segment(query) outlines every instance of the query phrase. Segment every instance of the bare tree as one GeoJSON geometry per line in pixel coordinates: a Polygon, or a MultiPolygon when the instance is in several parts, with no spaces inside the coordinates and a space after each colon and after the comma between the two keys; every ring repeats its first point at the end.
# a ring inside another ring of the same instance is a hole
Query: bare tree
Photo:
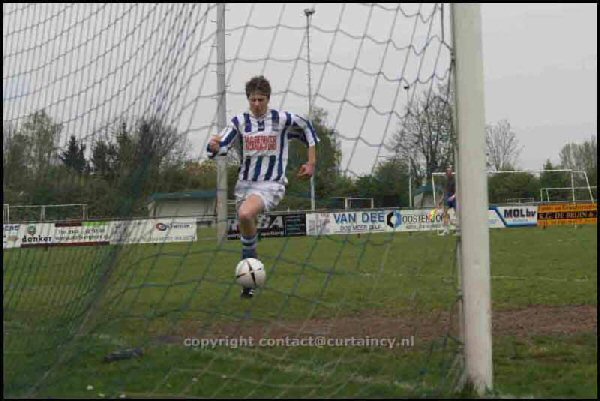
{"type": "Polygon", "coordinates": [[[586,171],[591,185],[595,185],[597,178],[597,142],[595,134],[589,139],[580,144],[572,143],[565,144],[559,154],[562,167],[574,170],[582,171],[586,171]]]}
{"type": "Polygon", "coordinates": [[[488,167],[496,171],[508,170],[514,168],[522,149],[519,144],[516,134],[511,128],[510,123],[506,120],[502,120],[494,125],[486,125],[486,144],[488,160],[488,167]]]}
{"type": "Polygon", "coordinates": [[[393,138],[392,143],[397,155],[411,165],[413,176],[419,180],[429,179],[434,172],[443,170],[452,163],[454,158],[453,145],[455,141],[455,135],[452,120],[451,94],[448,86],[440,86],[437,91],[423,94],[421,98],[406,107],[405,116],[402,120],[398,131],[393,138]]]}

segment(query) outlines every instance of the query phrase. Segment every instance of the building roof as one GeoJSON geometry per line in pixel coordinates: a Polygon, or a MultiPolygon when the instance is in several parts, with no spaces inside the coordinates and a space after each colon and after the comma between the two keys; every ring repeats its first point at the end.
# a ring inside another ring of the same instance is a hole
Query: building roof
{"type": "Polygon", "coordinates": [[[201,190],[199,191],[191,191],[168,193],[155,193],[149,196],[148,203],[153,201],[176,200],[189,200],[208,199],[212,199],[216,198],[216,190],[201,190]]]}

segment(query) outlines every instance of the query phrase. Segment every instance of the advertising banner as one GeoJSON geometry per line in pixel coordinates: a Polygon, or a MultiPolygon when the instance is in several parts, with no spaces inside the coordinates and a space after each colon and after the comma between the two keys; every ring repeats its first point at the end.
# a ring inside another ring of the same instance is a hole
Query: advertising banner
{"type": "MultiPolygon", "coordinates": [[[[271,215],[260,215],[258,221],[258,230],[261,237],[283,237],[306,236],[306,215],[303,213],[297,213],[295,214],[283,214],[279,215],[275,214],[271,215]]],[[[228,229],[227,238],[230,240],[235,240],[240,238],[239,225],[237,218],[231,216],[228,220],[228,229]]]]}
{"type": "Polygon", "coordinates": [[[495,208],[492,208],[488,210],[488,224],[489,228],[504,228],[506,227],[504,222],[501,216],[499,211],[495,208]]]}
{"type": "Polygon", "coordinates": [[[307,214],[307,235],[313,236],[318,235],[345,234],[356,234],[374,232],[384,232],[388,231],[387,222],[387,217],[391,210],[376,210],[372,211],[352,211],[333,213],[315,213],[307,214]]]}
{"type": "MultiPolygon", "coordinates": [[[[442,229],[443,225],[443,215],[439,212],[432,216],[432,209],[414,210],[391,210],[350,211],[334,213],[317,213],[307,214],[307,235],[351,234],[419,231],[426,231],[442,229]]],[[[450,210],[450,220],[451,224],[455,222],[454,212],[450,210]]]]}
{"type": "MultiPolygon", "coordinates": [[[[407,232],[412,231],[431,231],[443,229],[443,213],[438,209],[434,215],[432,215],[433,209],[424,209],[420,210],[398,210],[388,212],[386,217],[387,227],[386,231],[403,231],[407,232]]],[[[455,223],[455,216],[454,212],[451,208],[449,211],[450,223],[455,223]]]]}
{"type": "Polygon", "coordinates": [[[510,207],[496,207],[491,209],[496,211],[503,224],[507,227],[513,227],[536,226],[537,222],[538,209],[537,206],[512,206],[510,207]]]}
{"type": "Polygon", "coordinates": [[[571,203],[560,203],[562,204],[542,205],[538,205],[538,226],[544,226],[578,224],[597,224],[597,203],[579,203],[575,204],[571,203]]]}
{"type": "Polygon", "coordinates": [[[21,239],[24,231],[23,224],[3,224],[3,249],[18,248],[21,244],[21,239]]]}
{"type": "Polygon", "coordinates": [[[20,232],[20,248],[43,246],[49,246],[54,245],[55,241],[54,223],[36,223],[34,224],[22,224],[20,232]]]}
{"type": "Polygon", "coordinates": [[[110,244],[131,244],[154,243],[188,242],[197,240],[196,221],[194,218],[178,218],[176,219],[155,219],[141,220],[119,221],[113,222],[110,226],[111,237],[110,244]]]}
{"type": "Polygon", "coordinates": [[[21,224],[4,224],[4,249],[19,247],[62,246],[82,246],[120,244],[151,243],[180,242],[197,241],[196,220],[179,218],[175,220],[165,219],[155,219],[120,221],[99,221],[83,222],[79,221],[69,222],[21,224]]]}
{"type": "MultiPolygon", "coordinates": [[[[310,213],[306,215],[306,221],[307,235],[311,236],[341,234],[381,233],[388,232],[400,232],[433,231],[443,229],[443,215],[439,209],[432,215],[433,209],[407,210],[398,210],[351,211],[332,213],[310,213]]],[[[505,222],[500,211],[495,208],[488,211],[489,228],[506,228],[505,222]]],[[[456,215],[451,208],[449,213],[450,225],[456,225],[456,215]]],[[[508,220],[518,222],[521,217],[519,213],[507,212],[511,216],[508,220]]]]}

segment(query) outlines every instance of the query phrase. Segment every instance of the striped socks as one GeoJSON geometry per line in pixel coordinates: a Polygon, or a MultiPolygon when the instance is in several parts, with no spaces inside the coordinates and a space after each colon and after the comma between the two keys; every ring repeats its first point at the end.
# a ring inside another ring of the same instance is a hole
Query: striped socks
{"type": "Polygon", "coordinates": [[[256,258],[257,255],[256,250],[258,234],[256,233],[254,236],[250,237],[241,236],[242,248],[242,259],[251,258],[256,258]]]}

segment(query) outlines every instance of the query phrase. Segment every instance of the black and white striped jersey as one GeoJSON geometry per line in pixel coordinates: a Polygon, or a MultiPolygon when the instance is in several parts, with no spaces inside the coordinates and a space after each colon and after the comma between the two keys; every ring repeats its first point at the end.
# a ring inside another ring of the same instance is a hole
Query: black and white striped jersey
{"type": "MultiPolygon", "coordinates": [[[[266,114],[258,118],[247,112],[237,115],[231,119],[230,123],[220,134],[220,146],[219,155],[227,154],[235,139],[239,137],[242,153],[239,180],[246,181],[266,181],[288,183],[285,174],[288,161],[288,145],[290,139],[297,139],[309,146],[314,146],[319,140],[311,123],[302,117],[290,112],[269,109],[266,114]]],[[[216,156],[207,148],[210,157],[216,156]]]]}

